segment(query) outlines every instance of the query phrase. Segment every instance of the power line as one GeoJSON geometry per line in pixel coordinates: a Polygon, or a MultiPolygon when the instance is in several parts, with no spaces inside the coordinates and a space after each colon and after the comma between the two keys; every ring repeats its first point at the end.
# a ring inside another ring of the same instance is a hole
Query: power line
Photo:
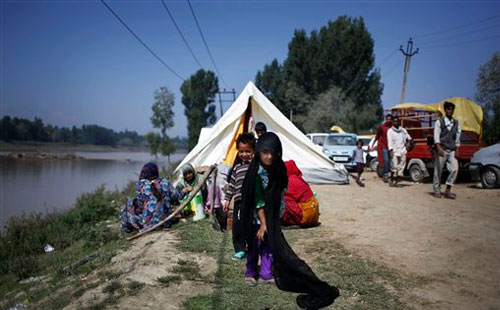
{"type": "Polygon", "coordinates": [[[113,15],[137,40],[159,61],[161,63],[173,74],[181,80],[184,81],[184,78],[181,76],[176,72],[168,65],[142,40],[119,16],[104,0],[100,0],[113,15]]]}
{"type": "Polygon", "coordinates": [[[170,18],[178,32],[194,59],[201,68],[203,68],[202,64],[200,62],[194,53],[183,34],[182,33],[175,20],[173,16],[167,6],[164,0],[161,0],[162,3],[170,18]]]}
{"type": "Polygon", "coordinates": [[[210,50],[204,36],[202,31],[195,14],[191,4],[190,1],[191,0],[187,0],[189,6],[194,19],[200,34],[203,42],[206,48],[212,63],[213,64],[218,75],[219,76],[226,87],[229,88],[228,84],[226,83],[221,74],[217,66],[210,50]]]}
{"type": "Polygon", "coordinates": [[[395,55],[399,50],[400,49],[395,49],[392,53],[382,60],[378,65],[379,67],[381,66],[395,55]]]}
{"type": "Polygon", "coordinates": [[[491,40],[495,38],[500,37],[500,34],[474,40],[458,42],[453,43],[449,44],[439,45],[433,45],[425,47],[427,49],[437,48],[446,47],[450,47],[463,45],[465,44],[479,42],[491,40]]]}
{"type": "Polygon", "coordinates": [[[500,24],[496,24],[496,25],[489,26],[461,33],[448,37],[443,38],[438,40],[425,41],[420,44],[424,44],[423,46],[430,44],[437,43],[444,41],[446,41],[461,37],[466,35],[479,32],[493,28],[499,27],[500,25],[500,24]]]}
{"type": "Polygon", "coordinates": [[[445,29],[444,30],[430,33],[415,35],[414,38],[419,38],[419,39],[440,34],[450,32],[454,30],[474,25],[486,22],[490,20],[495,19],[500,17],[500,15],[495,15],[488,18],[477,21],[470,23],[464,24],[457,26],[445,29]]]}
{"type": "Polygon", "coordinates": [[[404,63],[404,62],[405,61],[401,60],[398,62],[392,67],[388,70],[386,70],[388,71],[384,74],[381,75],[386,78],[389,76],[394,72],[396,71],[394,70],[400,66],[400,65],[404,63]]]}

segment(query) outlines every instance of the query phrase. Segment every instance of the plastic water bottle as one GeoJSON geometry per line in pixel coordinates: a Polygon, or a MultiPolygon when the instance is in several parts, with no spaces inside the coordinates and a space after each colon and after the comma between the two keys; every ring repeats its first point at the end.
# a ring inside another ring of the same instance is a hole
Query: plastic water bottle
{"type": "Polygon", "coordinates": [[[193,200],[195,208],[195,214],[193,218],[193,221],[197,221],[205,218],[206,216],[204,211],[203,200],[202,196],[200,192],[198,192],[194,198],[193,200]]]}

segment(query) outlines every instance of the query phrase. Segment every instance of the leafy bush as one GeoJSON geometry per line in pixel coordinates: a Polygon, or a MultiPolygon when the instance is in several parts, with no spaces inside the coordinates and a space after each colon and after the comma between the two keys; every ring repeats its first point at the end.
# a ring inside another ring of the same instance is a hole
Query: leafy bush
{"type": "Polygon", "coordinates": [[[130,186],[124,191],[105,191],[103,187],[99,187],[95,192],[83,194],[78,198],[74,208],[63,212],[56,212],[48,214],[36,213],[10,218],[5,228],[0,235],[0,272],[5,273],[12,272],[21,278],[28,277],[36,274],[40,267],[36,257],[44,252],[44,246],[49,243],[58,251],[62,251],[83,238],[86,246],[93,247],[117,239],[119,235],[104,225],[97,224],[119,214],[120,203],[125,201],[126,195],[130,190],[130,186]]]}

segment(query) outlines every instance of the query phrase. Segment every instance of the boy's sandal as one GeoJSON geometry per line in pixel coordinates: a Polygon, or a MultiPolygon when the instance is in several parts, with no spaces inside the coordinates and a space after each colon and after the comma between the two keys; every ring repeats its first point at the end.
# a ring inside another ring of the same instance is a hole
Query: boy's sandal
{"type": "Polygon", "coordinates": [[[446,193],[444,194],[445,198],[452,199],[456,199],[456,194],[449,192],[451,193],[446,193]]]}

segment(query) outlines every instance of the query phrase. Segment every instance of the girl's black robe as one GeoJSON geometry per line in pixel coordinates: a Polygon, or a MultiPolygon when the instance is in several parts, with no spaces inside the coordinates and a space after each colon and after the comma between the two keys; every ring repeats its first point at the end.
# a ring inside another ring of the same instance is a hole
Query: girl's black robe
{"type": "Polygon", "coordinates": [[[252,236],[252,226],[255,203],[255,187],[258,169],[260,164],[260,151],[268,151],[273,153],[274,160],[271,168],[267,170],[269,174],[269,184],[264,190],[265,212],[268,241],[273,252],[274,262],[273,272],[277,286],[280,290],[306,294],[297,299],[299,306],[309,309],[317,309],[331,304],[339,294],[338,289],[317,278],[309,266],[297,256],[287,242],[281,230],[280,221],[280,212],[281,200],[288,181],[285,165],[281,158],[282,152],[281,143],[277,135],[271,132],[267,132],[259,138],[254,158],[251,163],[242,187],[242,207],[241,212],[243,229],[246,240],[250,243],[252,236]]]}

